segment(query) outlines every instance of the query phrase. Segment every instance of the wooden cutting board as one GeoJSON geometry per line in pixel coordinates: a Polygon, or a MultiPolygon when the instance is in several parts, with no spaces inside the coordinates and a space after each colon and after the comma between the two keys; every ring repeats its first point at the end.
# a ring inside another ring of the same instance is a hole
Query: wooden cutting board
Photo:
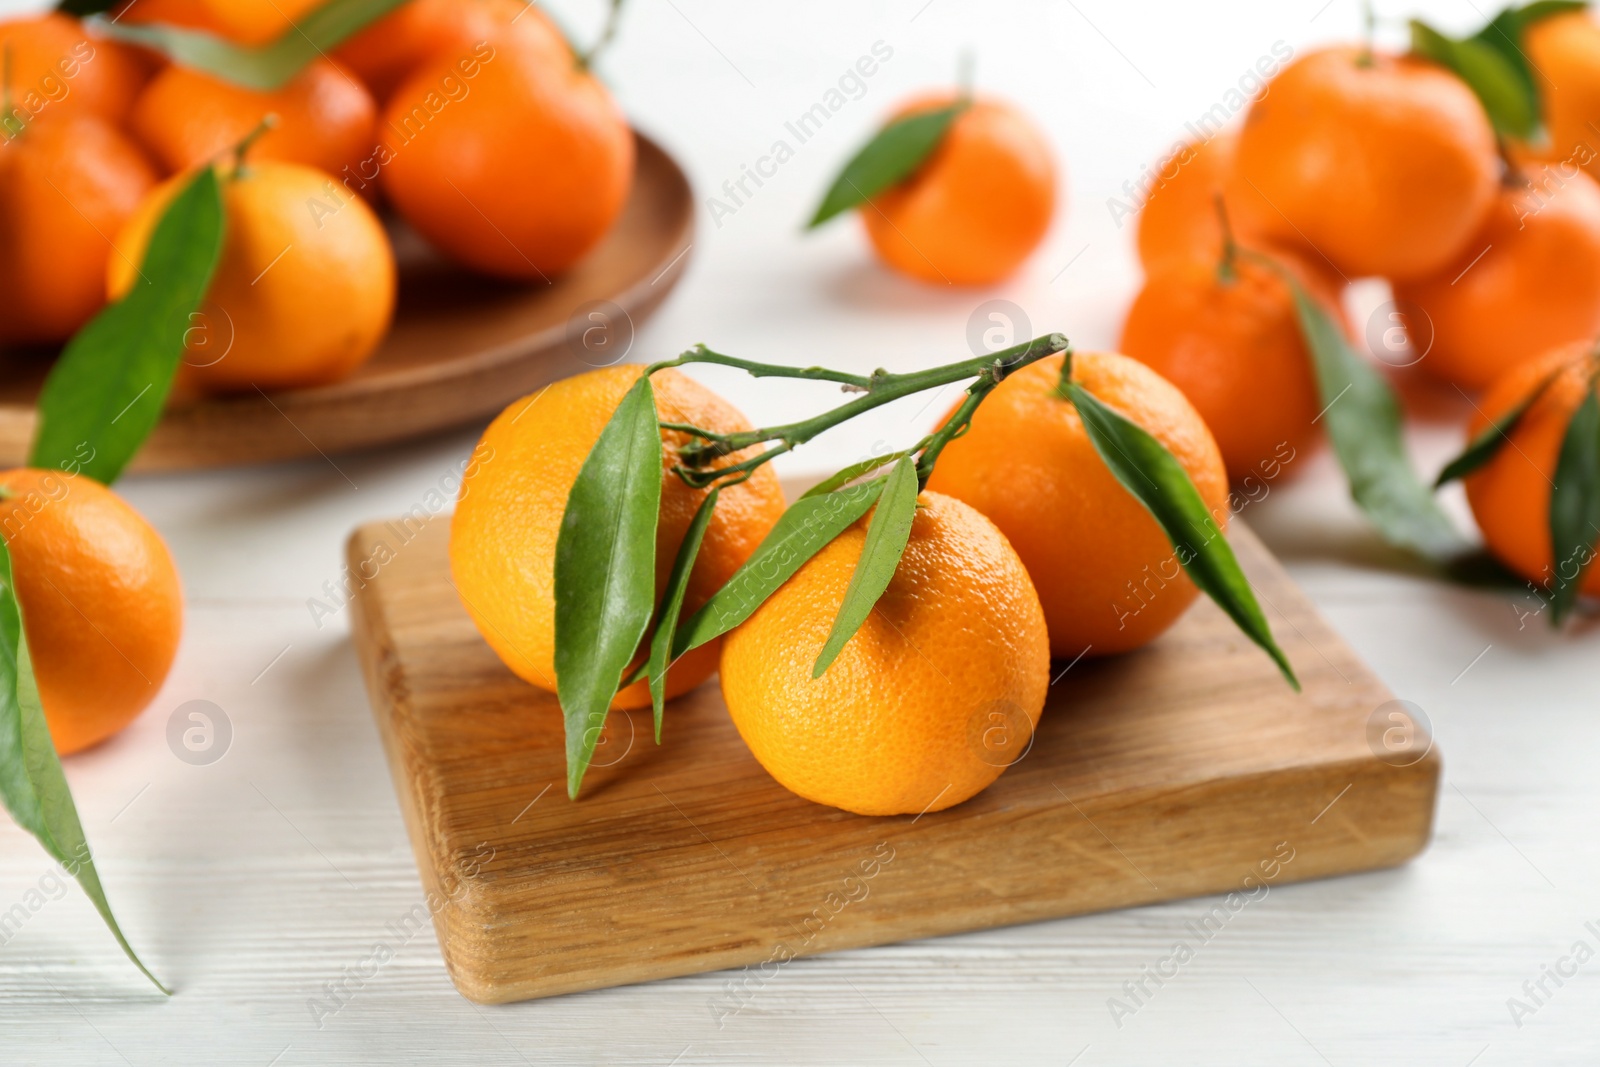
{"type": "Polygon", "coordinates": [[[649,711],[613,715],[577,804],[565,797],[561,716],[555,698],[519,681],[472,628],[447,575],[447,517],[420,526],[378,522],[356,530],[347,546],[351,572],[358,577],[354,640],[399,793],[446,965],[461,993],[478,1002],[504,1002],[734,967],[716,1010],[730,1013],[796,956],[1208,894],[1228,892],[1194,936],[1214,932],[1278,884],[1402,863],[1423,848],[1430,834],[1441,762],[1424,732],[1407,740],[1389,693],[1317,615],[1252,533],[1236,522],[1230,539],[1305,687],[1298,696],[1210,602],[1202,601],[1152,647],[1114,659],[1061,664],[1033,746],[989,790],[934,815],[865,818],[815,804],[784,791],[751,757],[729,720],[714,681],[668,705],[663,746],[652,744],[649,711]]]}
{"type": "MultiPolygon", "coordinates": [[[[331,385],[266,394],[255,391],[224,397],[174,398],[131,466],[135,470],[179,470],[315,456],[384,444],[490,417],[514,400],[550,382],[620,360],[635,331],[673,288],[686,268],[694,230],[694,204],[688,179],[670,155],[648,138],[636,134],[636,169],[628,203],[607,237],[579,263],[549,284],[511,284],[474,275],[445,261],[396,217],[387,220],[399,270],[399,294],[394,324],[377,353],[350,378],[331,385]]],[[[55,353],[0,349],[0,470],[24,463],[35,429],[35,402],[55,353]]],[[[222,338],[230,328],[224,314],[208,312],[204,322],[222,338]]]]}

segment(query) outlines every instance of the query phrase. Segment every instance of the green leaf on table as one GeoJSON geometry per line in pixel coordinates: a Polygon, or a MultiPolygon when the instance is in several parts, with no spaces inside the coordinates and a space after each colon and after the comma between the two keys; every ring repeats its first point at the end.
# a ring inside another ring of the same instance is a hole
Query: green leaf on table
{"type": "Polygon", "coordinates": [[[890,583],[907,546],[915,515],[920,487],[915,461],[908,455],[898,459],[886,479],[875,511],[867,529],[865,540],[829,635],[813,666],[813,678],[821,677],[869,616],[873,608],[890,583]]]}
{"type": "Polygon", "coordinates": [[[672,659],[671,651],[690,577],[720,492],[720,487],[713,487],[699,506],[679,547],[660,608],[645,670],[651,697],[656,744],[660,744],[664,711],[666,675],[672,659]]]}
{"type": "Polygon", "coordinates": [[[653,389],[648,376],[641,375],[623,398],[590,451],[570,491],[557,541],[554,571],[555,599],[555,664],[558,694],[564,717],[569,796],[575,799],[598,740],[611,702],[647,630],[654,606],[656,537],[662,483],[662,449],[653,389]]]}
{"type": "Polygon", "coordinates": [[[35,836],[47,852],[78,881],[123,951],[139,970],[164,993],[171,994],[140,961],[117,924],[96,871],[76,809],[45,720],[27,646],[9,551],[0,539],[0,798],[19,826],[35,836]]]}
{"type": "Polygon", "coordinates": [[[1549,507],[1549,522],[1553,567],[1551,586],[1552,625],[1559,625],[1574,605],[1584,576],[1595,555],[1596,542],[1600,539],[1600,402],[1591,381],[1585,397],[1572,416],[1562,440],[1549,507]]]}
{"type": "Polygon", "coordinates": [[[306,14],[272,43],[254,47],[241,45],[201,30],[163,24],[131,24],[95,15],[87,24],[97,34],[151,49],[180,66],[199,70],[222,80],[253,90],[270,91],[283,87],[314,60],[399,6],[407,0],[330,0],[306,14]]]}
{"type": "Polygon", "coordinates": [[[126,295],[97,314],[68,343],[45,382],[38,401],[38,424],[28,463],[35,468],[76,470],[108,485],[118,477],[159,420],[185,347],[185,336],[211,282],[221,251],[225,227],[219,180],[213,167],[200,170],[171,201],[155,228],[133,284],[126,295]]]}
{"type": "Polygon", "coordinates": [[[1461,78],[1479,99],[1493,127],[1502,135],[1526,139],[1536,133],[1540,126],[1539,100],[1534,84],[1522,69],[1493,44],[1478,38],[1455,39],[1440,33],[1419,20],[1412,20],[1412,53],[1441,65],[1461,78]]]}
{"type": "Polygon", "coordinates": [[[1434,484],[1435,490],[1454,480],[1462,479],[1490,462],[1509,441],[1510,437],[1530,408],[1559,373],[1558,371],[1535,388],[1523,399],[1492,422],[1472,438],[1465,449],[1442,469],[1434,484]]]}
{"type": "Polygon", "coordinates": [[[895,119],[878,132],[845,166],[828,190],[806,228],[814,228],[842,213],[866,202],[883,191],[911,176],[938,147],[954,121],[971,103],[962,99],[948,106],[895,119]]]}
{"type": "Polygon", "coordinates": [[[822,495],[833,492],[866,475],[885,466],[891,465],[904,457],[915,453],[917,448],[889,453],[859,461],[844,468],[815,485],[802,494],[801,499],[822,495]]]}
{"type": "Polygon", "coordinates": [[[1351,495],[1389,543],[1412,550],[1433,561],[1445,561],[1469,547],[1412,467],[1404,447],[1401,404],[1380,372],[1354,352],[1333,318],[1291,275],[1281,273],[1292,293],[1304,339],[1311,354],[1323,408],[1322,416],[1333,450],[1348,480],[1351,495]]]}
{"type": "Polygon", "coordinates": [[[884,479],[876,479],[822,495],[802,498],[788,508],[754,552],[714,596],[680,627],[673,641],[673,658],[719,637],[746,620],[809,559],[868,511],[884,489],[884,479]]]}
{"type": "Polygon", "coordinates": [[[1182,465],[1153,435],[1105,404],[1076,382],[1065,382],[1064,391],[1075,406],[1094,448],[1122,486],[1141,502],[1162,527],[1174,549],[1176,558],[1195,585],[1207,594],[1253,642],[1267,652],[1296,691],[1301,687],[1287,658],[1277,644],[1252,589],[1218,525],[1182,465]]]}

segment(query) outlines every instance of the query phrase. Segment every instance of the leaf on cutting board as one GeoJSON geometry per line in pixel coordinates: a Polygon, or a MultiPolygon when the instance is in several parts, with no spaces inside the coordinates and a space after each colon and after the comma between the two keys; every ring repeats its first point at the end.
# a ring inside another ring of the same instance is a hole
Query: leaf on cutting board
{"type": "Polygon", "coordinates": [[[76,809],[45,720],[33,672],[14,583],[12,559],[4,541],[0,539],[0,798],[19,826],[35,836],[47,852],[78,881],[129,960],[164,993],[170,993],[140,961],[115,920],[95,868],[76,809]]]}
{"type": "Polygon", "coordinates": [[[1321,417],[1353,498],[1389,543],[1411,550],[1437,562],[1446,562],[1469,548],[1412,467],[1404,445],[1401,407],[1392,389],[1377,370],[1353,351],[1338,325],[1291,274],[1279,271],[1292,293],[1304,339],[1311,354],[1323,409],[1321,417]]]}
{"type": "Polygon", "coordinates": [[[223,244],[225,222],[219,182],[214,167],[203,169],[176,195],[156,225],[132,287],[120,300],[104,308],[70,340],[45,381],[38,400],[38,425],[28,464],[41,469],[74,469],[108,485],[118,477],[159,420],[185,347],[185,336],[212,280],[223,244]]]}
{"type": "Polygon", "coordinates": [[[891,581],[908,543],[915,515],[920,488],[916,463],[909,455],[898,459],[886,479],[875,511],[867,529],[864,543],[828,637],[813,666],[812,678],[821,677],[866,620],[891,581]]]}
{"type": "Polygon", "coordinates": [[[868,511],[884,489],[884,479],[876,479],[822,495],[802,498],[789,507],[745,563],[678,631],[673,642],[673,659],[726,633],[750,617],[760,605],[814,555],[868,511]]]}
{"type": "Polygon", "coordinates": [[[88,21],[89,28],[99,35],[151,49],[180,66],[192,68],[247,89],[270,91],[283,87],[313,61],[399,6],[407,0],[330,0],[300,18],[274,42],[255,47],[238,44],[204,31],[158,23],[128,24],[98,15],[88,21]]]}
{"type": "Polygon", "coordinates": [[[1584,397],[1569,422],[1560,447],[1548,515],[1553,565],[1551,612],[1552,625],[1559,625],[1574,607],[1585,574],[1594,558],[1596,542],[1600,539],[1600,404],[1592,380],[1584,397]]]}
{"type": "Polygon", "coordinates": [[[590,451],[570,491],[557,541],[555,561],[555,664],[558,694],[564,717],[569,796],[575,799],[596,747],[610,705],[649,625],[655,598],[655,550],[662,481],[662,448],[652,385],[643,374],[626,393],[590,451]]]}
{"type": "Polygon", "coordinates": [[[1062,388],[1076,408],[1094,448],[1123,487],[1144,505],[1165,531],[1178,561],[1193,582],[1224,610],[1246,636],[1268,653],[1297,692],[1300,686],[1287,657],[1278,646],[1253,591],[1229,545],[1182,464],[1153,435],[1102,402],[1080,384],[1068,380],[1062,388]]]}
{"type": "Polygon", "coordinates": [[[866,202],[881,192],[911,176],[937,148],[955,120],[971,103],[964,98],[948,106],[895,119],[883,128],[850,159],[828,190],[806,228],[814,228],[842,213],[866,202]]]}
{"type": "Polygon", "coordinates": [[[701,503],[690,523],[674,561],[660,609],[645,668],[651,699],[656,743],[660,745],[664,710],[666,676],[672,660],[671,650],[692,570],[718,500],[721,487],[713,487],[701,503]]]}

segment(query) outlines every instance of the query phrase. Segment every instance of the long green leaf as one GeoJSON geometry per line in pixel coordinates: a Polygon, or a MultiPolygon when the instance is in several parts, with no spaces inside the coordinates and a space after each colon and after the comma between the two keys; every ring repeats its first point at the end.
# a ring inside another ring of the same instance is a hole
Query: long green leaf
{"type": "Polygon", "coordinates": [[[713,487],[699,506],[687,530],[677,553],[658,615],[646,668],[652,704],[655,738],[657,745],[661,740],[665,696],[664,691],[673,642],[693,567],[718,500],[721,487],[713,487]]]}
{"type": "Polygon", "coordinates": [[[1413,53],[1439,64],[1459,76],[1480,100],[1492,125],[1502,135],[1523,138],[1531,137],[1540,127],[1539,103],[1535,87],[1525,68],[1521,68],[1493,43],[1479,38],[1454,39],[1440,33],[1418,19],[1411,22],[1413,53]]]}
{"type": "Polygon", "coordinates": [[[806,228],[814,228],[840,214],[861,204],[912,175],[938,147],[952,124],[969,103],[964,98],[949,106],[906,116],[890,122],[850,159],[828,190],[806,228]]]}
{"type": "Polygon", "coordinates": [[[1600,402],[1591,381],[1585,397],[1572,416],[1561,443],[1549,507],[1549,522],[1552,556],[1552,625],[1558,625],[1572,609],[1600,538],[1600,402]]]}
{"type": "Polygon", "coordinates": [[[117,478],[158,422],[185,346],[185,336],[211,282],[221,252],[225,225],[219,182],[214,168],[200,170],[171,202],[156,225],[134,283],[124,298],[105,308],[71,339],[45,382],[38,401],[38,426],[28,461],[32,467],[54,469],[80,463],[79,471],[108,485],[117,478]]]}
{"type": "Polygon", "coordinates": [[[1066,382],[1065,391],[1076,408],[1094,448],[1121,484],[1148,509],[1171,541],[1177,560],[1194,583],[1224,610],[1245,635],[1268,653],[1296,691],[1301,687],[1286,656],[1278,646],[1254,594],[1235,557],[1186,470],[1156,437],[1103,403],[1076,382],[1066,382]]]}
{"type": "Polygon", "coordinates": [[[1543,393],[1546,387],[1560,374],[1559,370],[1533,389],[1529,394],[1474,436],[1465,449],[1442,469],[1435,482],[1435,490],[1454,480],[1463,478],[1489,463],[1509,441],[1510,437],[1530,408],[1543,393]]]}
{"type": "Polygon", "coordinates": [[[225,81],[251,89],[270,91],[282,87],[314,60],[407,1],[403,0],[329,0],[296,23],[275,41],[259,47],[243,46],[203,31],[161,24],[130,24],[96,15],[87,24],[100,35],[150,48],[179,65],[197,69],[225,81]]]}
{"type": "Polygon", "coordinates": [[[920,486],[915,461],[906,455],[898,460],[887,477],[876,509],[868,527],[862,549],[828,637],[814,664],[812,678],[821,677],[865,621],[891,581],[907,545],[914,520],[920,486]]]}
{"type": "Polygon", "coordinates": [[[813,486],[801,495],[801,499],[828,494],[867,474],[896,462],[905,456],[913,454],[917,449],[912,449],[889,453],[859,461],[844,468],[813,486]]]}
{"type": "Polygon", "coordinates": [[[141,962],[116,923],[92,860],[86,838],[43,714],[26,641],[9,550],[0,539],[0,798],[19,826],[35,836],[48,853],[76,878],[130,961],[164,993],[170,993],[141,962]]]}
{"type": "Polygon", "coordinates": [[[867,512],[884,489],[884,479],[875,479],[820,496],[802,498],[788,508],[755,551],[725,584],[678,630],[673,643],[673,658],[719,637],[749,618],[762,603],[822,548],[867,512]]]}
{"type": "Polygon", "coordinates": [[[1411,466],[1405,450],[1400,403],[1383,377],[1353,351],[1336,323],[1291,275],[1281,274],[1291,289],[1303,335],[1313,358],[1328,436],[1349,484],[1351,495],[1387,541],[1439,562],[1454,557],[1469,547],[1411,466]]]}
{"type": "Polygon", "coordinates": [[[662,450],[653,390],[648,376],[641,376],[625,395],[589,453],[569,493],[555,552],[555,661],[558,694],[564,717],[569,796],[575,799],[598,740],[611,703],[647,629],[654,605],[655,546],[661,496],[662,450]]]}

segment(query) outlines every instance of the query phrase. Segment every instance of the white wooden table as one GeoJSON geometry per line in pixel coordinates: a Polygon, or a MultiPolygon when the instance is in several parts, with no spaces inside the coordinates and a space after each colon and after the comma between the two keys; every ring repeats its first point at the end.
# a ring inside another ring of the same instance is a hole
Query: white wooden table
{"type": "MultiPolygon", "coordinates": [[[[0,914],[22,903],[28,919],[0,948],[0,1062],[25,1064],[600,1063],[1443,1064],[1593,1063],[1600,1048],[1600,963],[1588,963],[1533,1002],[1524,991],[1575,949],[1600,950],[1600,865],[1594,840],[1600,724],[1594,625],[1556,636],[1536,618],[1523,627],[1510,600],[1395,575],[1344,499],[1326,453],[1245,513],[1344,636],[1400,695],[1427,710],[1446,758],[1435,843],[1407,868],[1277,889],[1238,918],[1119,1027],[1107,1007],[1211,902],[1192,901],[793,962],[720,1027],[712,1011],[730,975],[715,974],[493,1009],[472,1006],[450,987],[431,928],[412,934],[398,924],[422,901],[419,882],[348,638],[348,612],[336,609],[343,537],[357,522],[410,509],[470,452],[471,429],[384,453],[196,476],[130,479],[120,488],[168,537],[184,573],[189,622],[179,661],[157,703],[123,736],[68,763],[68,773],[115,910],[144,958],[178,993],[156,995],[123,959],[76,887],[63,888],[31,838],[0,824],[0,914]],[[180,760],[168,741],[169,721],[195,699],[216,704],[232,729],[224,754],[209,765],[180,760]],[[1535,1009],[1514,1020],[1509,997],[1535,1009]]],[[[705,209],[684,288],[638,336],[636,357],[658,357],[695,341],[769,360],[905,368],[964,356],[969,318],[983,301],[1004,298],[1024,308],[1035,334],[1062,328],[1082,345],[1110,345],[1135,281],[1128,229],[1115,226],[1106,203],[1280,40],[1295,49],[1358,31],[1356,4],[1335,2],[1126,5],[1103,0],[999,5],[963,0],[787,5],[755,12],[729,0],[639,2],[604,67],[634,119],[681,154],[705,197],[741,175],[878,40],[894,54],[808,143],[730,213],[705,209]],[[803,240],[798,228],[832,170],[902,94],[952,79],[961,48],[975,50],[979,86],[1020,100],[1047,125],[1065,160],[1069,215],[1021,278],[992,292],[936,291],[889,278],[870,263],[852,222],[803,240]]],[[[860,431],[840,430],[797,457],[789,476],[855,459],[878,441],[909,441],[935,411],[917,402],[860,431]]],[[[825,402],[830,394],[707,374],[761,423],[825,402]]],[[[1456,428],[1420,429],[1414,443],[1430,471],[1459,444],[1456,428]]],[[[1425,5],[1440,22],[1463,27],[1481,17],[1469,2],[1425,5]]],[[[562,8],[580,25],[594,13],[575,1],[562,8]]]]}

